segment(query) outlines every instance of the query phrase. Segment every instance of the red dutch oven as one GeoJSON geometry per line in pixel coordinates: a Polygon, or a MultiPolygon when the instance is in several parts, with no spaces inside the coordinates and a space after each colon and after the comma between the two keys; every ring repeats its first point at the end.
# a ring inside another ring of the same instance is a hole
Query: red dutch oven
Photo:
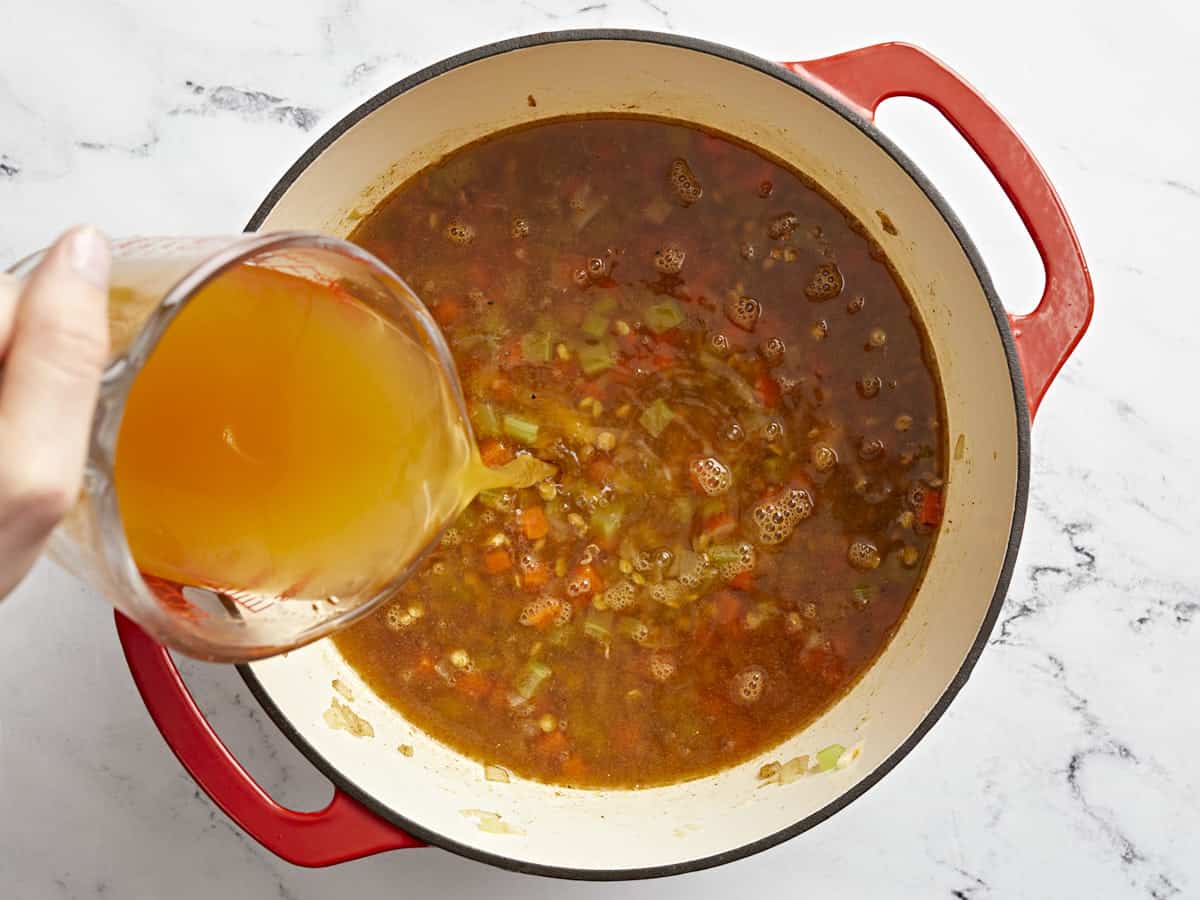
{"type": "Polygon", "coordinates": [[[843,204],[884,248],[920,310],[942,377],[950,455],[942,532],[911,610],[880,659],[851,691],[811,726],[754,760],[706,778],[645,790],[572,790],[515,779],[503,784],[485,780],[482,767],[419,732],[371,693],[328,641],[241,668],[247,683],[281,729],[337,787],[331,804],[318,812],[294,812],[274,803],[235,760],[200,713],[166,651],[118,615],[117,627],[137,686],[161,733],[198,784],[239,826],[272,852],[298,865],[321,866],[427,842],[509,869],[564,877],[604,879],[656,876],[693,870],[737,859],[795,836],[844,808],[894,767],[940,717],[966,680],[991,631],[1010,580],[1024,519],[1028,485],[1030,420],[1046,390],[1088,326],[1094,301],[1087,268],[1068,217],[1041,167],[1007,122],[963,79],[920,48],[887,43],[812,61],[775,64],[724,46],[662,34],[620,31],[579,31],[536,35],[495,44],[443,61],[381,92],[333,127],[280,180],[251,220],[249,229],[316,229],[344,237],[364,213],[412,174],[456,148],[505,128],[563,115],[634,113],[677,119],[740,137],[814,177],[843,204]],[[1015,205],[1046,266],[1046,291],[1031,315],[1006,315],[972,241],[930,182],[872,123],[877,106],[889,96],[919,97],[939,110],[975,149],[1015,205]],[[862,747],[858,761],[845,769],[763,788],[755,775],[764,762],[786,760],[833,743],[862,747]],[[352,686],[355,710],[375,728],[372,739],[330,729],[323,719],[335,677],[352,686]],[[413,747],[411,758],[396,753],[399,743],[413,747]]]}

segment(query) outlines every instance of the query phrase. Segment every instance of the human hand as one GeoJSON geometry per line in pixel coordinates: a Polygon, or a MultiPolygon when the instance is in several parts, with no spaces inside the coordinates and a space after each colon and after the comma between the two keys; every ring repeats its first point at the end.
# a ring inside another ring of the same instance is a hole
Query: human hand
{"type": "Polygon", "coordinates": [[[0,599],[4,598],[28,572],[56,525],[73,506],[79,493],[100,378],[108,356],[107,294],[110,255],[107,239],[93,227],[80,227],[60,236],[25,282],[0,273],[0,599]]]}

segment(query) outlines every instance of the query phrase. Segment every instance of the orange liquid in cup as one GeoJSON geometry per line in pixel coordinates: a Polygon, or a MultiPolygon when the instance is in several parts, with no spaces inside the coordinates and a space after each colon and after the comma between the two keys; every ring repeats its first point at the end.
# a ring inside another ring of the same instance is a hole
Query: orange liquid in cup
{"type": "Polygon", "coordinates": [[[526,456],[502,470],[485,469],[462,423],[441,370],[423,347],[375,313],[336,294],[333,289],[269,270],[244,267],[226,272],[200,291],[173,322],[132,387],[118,437],[115,481],[120,511],[133,558],[144,573],[176,582],[240,594],[289,597],[366,596],[387,585],[482,488],[532,483],[553,471],[526,456]]]}

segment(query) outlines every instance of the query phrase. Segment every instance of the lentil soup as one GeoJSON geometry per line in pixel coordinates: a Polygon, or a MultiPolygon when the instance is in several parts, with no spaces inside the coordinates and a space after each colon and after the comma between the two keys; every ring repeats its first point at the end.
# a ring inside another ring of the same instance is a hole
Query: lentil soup
{"type": "Polygon", "coordinates": [[[393,602],[334,639],[340,652],[377,694],[417,726],[472,758],[537,780],[583,787],[635,787],[678,782],[735,765],[795,734],[845,693],[888,643],[918,586],[940,523],[945,458],[936,367],[916,313],[881,252],[861,227],[809,180],[741,142],[679,123],[638,117],[580,117],[507,131],[461,149],[407,181],[360,224],[352,238],[397,269],[428,303],[454,351],[483,460],[493,466],[530,453],[556,466],[557,475],[531,488],[480,494],[393,602]]]}

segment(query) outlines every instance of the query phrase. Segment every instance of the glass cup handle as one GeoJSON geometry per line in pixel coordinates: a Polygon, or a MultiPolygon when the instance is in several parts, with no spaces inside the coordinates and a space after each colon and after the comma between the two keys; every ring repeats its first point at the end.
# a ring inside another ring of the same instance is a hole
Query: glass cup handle
{"type": "Polygon", "coordinates": [[[887,97],[904,96],[922,100],[937,109],[972,147],[1000,184],[1022,220],[1041,257],[1046,272],[1046,287],[1037,308],[1029,314],[1009,317],[1026,385],[1030,419],[1035,415],[1043,395],[1088,328],[1094,305],[1094,294],[1088,268],[1070,220],[1044,170],[1015,130],[968,82],[941,61],[918,47],[898,42],[874,45],[816,60],[781,64],[801,77],[819,82],[854,108],[867,121],[873,120],[877,108],[887,97]]]}
{"type": "Polygon", "coordinates": [[[194,701],[166,648],[152,640],[140,627],[118,612],[115,617],[118,635],[136,687],[164,739],[198,785],[240,828],[271,852],[292,864],[308,867],[327,866],[389,850],[423,846],[422,842],[374,814],[337,788],[330,803],[320,811],[298,812],[279,805],[257,784],[223,744],[194,701]]]}

